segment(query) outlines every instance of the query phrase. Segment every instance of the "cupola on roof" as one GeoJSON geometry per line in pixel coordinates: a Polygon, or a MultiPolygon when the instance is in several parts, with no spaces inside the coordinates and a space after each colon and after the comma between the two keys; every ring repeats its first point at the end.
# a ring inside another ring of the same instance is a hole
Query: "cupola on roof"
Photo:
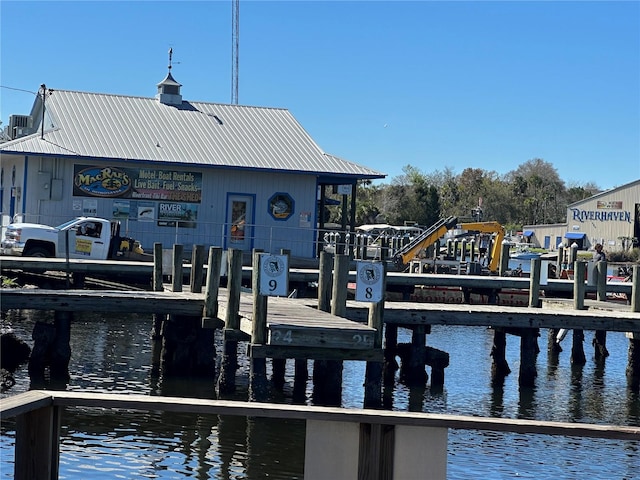
{"type": "Polygon", "coordinates": [[[169,50],[169,63],[168,68],[169,70],[165,78],[161,82],[157,84],[157,90],[156,99],[161,103],[167,105],[180,106],[182,103],[182,97],[180,91],[181,84],[176,81],[171,74],[172,62],[172,47],[169,50]]]}

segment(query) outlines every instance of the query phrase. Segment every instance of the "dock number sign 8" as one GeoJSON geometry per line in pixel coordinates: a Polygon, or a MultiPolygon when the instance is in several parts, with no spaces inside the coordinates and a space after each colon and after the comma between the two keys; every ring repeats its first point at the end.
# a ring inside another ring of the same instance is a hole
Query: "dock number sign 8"
{"type": "Polygon", "coordinates": [[[356,301],[377,303],[381,301],[383,297],[383,266],[381,262],[363,261],[357,261],[356,289],[355,298],[356,301]]]}
{"type": "Polygon", "coordinates": [[[260,254],[260,285],[259,294],[266,296],[288,296],[288,256],[284,255],[280,255],[260,254]]]}

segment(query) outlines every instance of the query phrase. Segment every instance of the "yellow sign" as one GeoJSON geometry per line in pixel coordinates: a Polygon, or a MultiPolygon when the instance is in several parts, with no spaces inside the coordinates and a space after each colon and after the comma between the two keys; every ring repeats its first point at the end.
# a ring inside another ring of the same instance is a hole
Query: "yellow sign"
{"type": "Polygon", "coordinates": [[[91,254],[91,250],[93,242],[89,240],[81,239],[76,239],[76,241],[75,252],[80,254],[89,255],[91,254]]]}

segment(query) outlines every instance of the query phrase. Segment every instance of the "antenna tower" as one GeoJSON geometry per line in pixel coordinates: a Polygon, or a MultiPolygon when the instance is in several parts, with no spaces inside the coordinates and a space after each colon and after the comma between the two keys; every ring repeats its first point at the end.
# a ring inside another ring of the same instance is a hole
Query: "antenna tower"
{"type": "Polygon", "coordinates": [[[232,78],[231,99],[231,103],[237,105],[238,103],[238,77],[239,69],[238,65],[239,59],[239,0],[232,0],[232,78]]]}

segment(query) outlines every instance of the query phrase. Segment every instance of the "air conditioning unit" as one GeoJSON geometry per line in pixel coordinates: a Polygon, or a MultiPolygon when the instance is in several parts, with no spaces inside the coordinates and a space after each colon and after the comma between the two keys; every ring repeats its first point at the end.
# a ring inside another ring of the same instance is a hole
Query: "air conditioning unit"
{"type": "Polygon", "coordinates": [[[9,118],[9,135],[11,139],[14,139],[34,133],[33,124],[31,116],[27,115],[11,115],[9,118]]]}

